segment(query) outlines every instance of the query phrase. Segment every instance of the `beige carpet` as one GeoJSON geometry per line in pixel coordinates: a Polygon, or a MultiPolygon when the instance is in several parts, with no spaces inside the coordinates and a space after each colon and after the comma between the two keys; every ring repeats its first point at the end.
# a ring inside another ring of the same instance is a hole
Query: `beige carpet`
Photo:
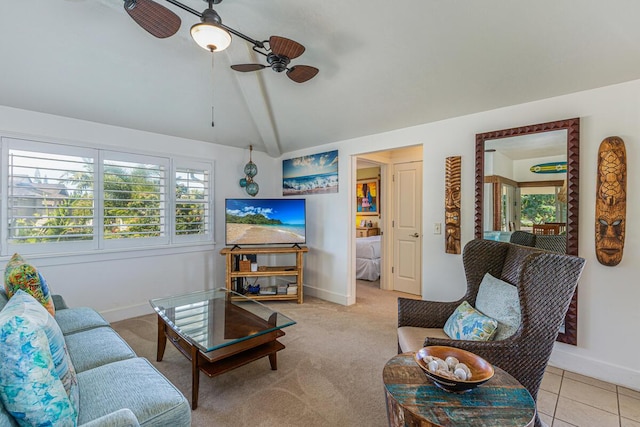
{"type": "MultiPolygon", "coordinates": [[[[267,357],[214,378],[201,374],[200,383],[199,406],[192,414],[192,426],[370,426],[387,426],[384,392],[381,376],[385,363],[397,353],[396,323],[397,319],[397,297],[408,295],[379,289],[377,282],[358,281],[357,304],[347,307],[308,297],[302,305],[291,302],[272,302],[267,304],[298,322],[285,330],[286,335],[279,340],[288,348],[278,353],[278,370],[271,371],[267,357]]],[[[139,355],[148,359],[191,400],[190,363],[169,343],[162,362],[155,362],[157,325],[155,314],[113,323],[114,327],[139,355]]]]}

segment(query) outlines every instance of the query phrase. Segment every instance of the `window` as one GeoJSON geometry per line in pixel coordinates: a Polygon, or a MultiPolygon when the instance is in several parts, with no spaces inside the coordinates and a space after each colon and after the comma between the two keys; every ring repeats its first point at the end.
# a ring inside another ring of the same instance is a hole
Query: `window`
{"type": "Polygon", "coordinates": [[[176,158],[159,157],[7,138],[2,138],[2,176],[7,190],[0,214],[5,220],[3,254],[9,254],[14,251],[43,253],[57,251],[62,248],[74,251],[168,244],[192,241],[212,241],[211,188],[212,164],[176,158]]]}
{"type": "Polygon", "coordinates": [[[175,236],[204,235],[209,234],[209,219],[210,215],[209,206],[209,171],[205,169],[189,168],[182,168],[178,167],[175,172],[175,236]]]}
{"type": "MultiPolygon", "coordinates": [[[[144,160],[148,162],[152,159],[142,159],[138,162],[104,159],[102,175],[103,181],[103,205],[104,213],[103,222],[105,239],[122,239],[160,237],[168,235],[165,231],[166,189],[165,181],[166,167],[160,158],[153,163],[143,163],[144,160]]],[[[110,152],[109,156],[123,157],[110,152]]]]}
{"type": "Polygon", "coordinates": [[[523,230],[531,231],[534,224],[555,223],[566,223],[566,204],[561,201],[561,195],[562,187],[558,186],[534,186],[521,189],[521,222],[523,230]]]}
{"type": "Polygon", "coordinates": [[[8,179],[6,207],[7,213],[7,241],[9,245],[21,246],[25,244],[84,241],[92,241],[94,237],[94,189],[93,158],[90,152],[84,150],[62,149],[50,146],[46,153],[43,145],[26,141],[12,140],[6,150],[6,167],[8,179]]]}

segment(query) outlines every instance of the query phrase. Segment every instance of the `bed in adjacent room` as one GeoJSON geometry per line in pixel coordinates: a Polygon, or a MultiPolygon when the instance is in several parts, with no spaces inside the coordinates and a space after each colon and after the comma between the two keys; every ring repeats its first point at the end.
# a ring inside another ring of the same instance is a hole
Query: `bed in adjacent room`
{"type": "Polygon", "coordinates": [[[380,248],[381,236],[373,236],[356,238],[356,278],[358,279],[372,281],[378,280],[380,276],[380,248]]]}

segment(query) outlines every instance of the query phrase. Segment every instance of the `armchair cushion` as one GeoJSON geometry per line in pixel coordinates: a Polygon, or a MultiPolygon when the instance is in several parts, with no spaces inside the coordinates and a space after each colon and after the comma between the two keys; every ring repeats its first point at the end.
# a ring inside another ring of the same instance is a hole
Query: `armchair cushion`
{"type": "Polygon", "coordinates": [[[425,338],[435,338],[450,339],[444,332],[442,328],[425,328],[408,326],[398,327],[398,342],[401,352],[416,351],[424,347],[425,338]]]}
{"type": "Polygon", "coordinates": [[[491,318],[481,313],[470,305],[467,301],[463,301],[449,318],[445,324],[444,331],[450,338],[458,340],[483,341],[487,341],[491,339],[495,333],[498,324],[497,320],[491,318]]]}
{"type": "Polygon", "coordinates": [[[476,300],[476,309],[499,322],[493,340],[502,340],[511,336],[517,331],[521,323],[521,314],[519,297],[517,288],[510,284],[494,277],[488,273],[486,273],[480,285],[476,300]]]}

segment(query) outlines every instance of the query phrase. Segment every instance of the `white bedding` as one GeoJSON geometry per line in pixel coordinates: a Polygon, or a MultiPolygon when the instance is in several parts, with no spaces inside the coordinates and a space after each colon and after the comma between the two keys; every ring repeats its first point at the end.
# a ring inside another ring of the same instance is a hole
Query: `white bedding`
{"type": "Polygon", "coordinates": [[[381,236],[372,236],[368,237],[356,238],[356,278],[358,279],[372,281],[378,280],[380,276],[380,240],[381,236]]]}

